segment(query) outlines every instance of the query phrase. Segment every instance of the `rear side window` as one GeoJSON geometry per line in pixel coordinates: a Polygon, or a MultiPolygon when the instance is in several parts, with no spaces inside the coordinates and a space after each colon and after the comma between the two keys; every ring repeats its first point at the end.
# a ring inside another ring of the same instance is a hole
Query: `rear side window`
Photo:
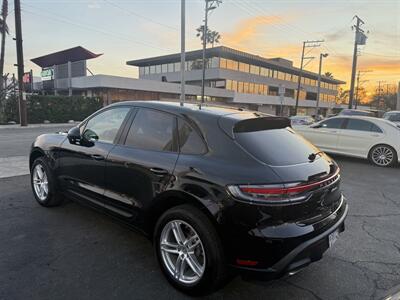
{"type": "Polygon", "coordinates": [[[343,121],[345,119],[341,118],[332,118],[334,119],[329,119],[320,123],[321,127],[324,128],[331,128],[340,129],[342,127],[343,121]]]}
{"type": "Polygon", "coordinates": [[[127,136],[125,144],[132,147],[141,149],[159,151],[175,151],[176,149],[174,136],[175,126],[175,117],[171,115],[161,112],[149,109],[140,109],[135,117],[127,136]]]}
{"type": "Polygon", "coordinates": [[[382,130],[377,126],[371,122],[365,120],[349,119],[347,124],[346,129],[351,130],[363,131],[374,132],[382,132],[382,130]]]}
{"type": "Polygon", "coordinates": [[[309,162],[308,158],[310,154],[320,151],[290,128],[281,128],[279,129],[272,129],[248,132],[241,132],[235,133],[236,141],[247,151],[259,160],[267,164],[275,166],[291,165],[300,163],[309,162]]]}
{"type": "Polygon", "coordinates": [[[204,154],[206,151],[206,147],[203,140],[197,132],[184,120],[178,119],[178,137],[180,152],[184,154],[204,154]]]}

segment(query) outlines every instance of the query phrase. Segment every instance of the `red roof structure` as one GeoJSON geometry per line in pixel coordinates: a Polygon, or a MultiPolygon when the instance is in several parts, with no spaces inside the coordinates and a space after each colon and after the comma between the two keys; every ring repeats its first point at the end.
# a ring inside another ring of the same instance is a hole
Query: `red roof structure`
{"type": "Polygon", "coordinates": [[[31,61],[42,68],[50,67],[51,66],[64,64],[68,62],[72,62],[91,59],[99,57],[104,54],[96,54],[80,46],[72,48],[53,53],[32,59],[31,61]]]}

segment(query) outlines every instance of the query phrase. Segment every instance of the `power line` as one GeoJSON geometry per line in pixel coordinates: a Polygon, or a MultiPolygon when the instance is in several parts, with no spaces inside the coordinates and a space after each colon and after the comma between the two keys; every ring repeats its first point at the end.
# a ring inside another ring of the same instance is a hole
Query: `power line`
{"type": "Polygon", "coordinates": [[[179,29],[170,25],[156,21],[149,17],[141,15],[126,8],[127,7],[122,7],[115,3],[115,2],[107,0],[102,0],[106,3],[114,7],[123,11],[124,12],[137,17],[141,18],[157,25],[171,29],[175,31],[179,31],[179,29]]]}
{"type": "Polygon", "coordinates": [[[130,39],[120,35],[101,29],[99,29],[98,25],[97,27],[93,27],[90,25],[83,24],[81,23],[73,22],[62,17],[56,17],[53,15],[49,15],[41,13],[35,12],[25,9],[21,10],[27,13],[41,17],[46,17],[47,19],[51,19],[55,21],[71,25],[90,31],[100,33],[104,35],[116,38],[122,40],[152,48],[159,50],[163,50],[172,51],[172,49],[163,47],[160,47],[144,42],[130,39]]]}

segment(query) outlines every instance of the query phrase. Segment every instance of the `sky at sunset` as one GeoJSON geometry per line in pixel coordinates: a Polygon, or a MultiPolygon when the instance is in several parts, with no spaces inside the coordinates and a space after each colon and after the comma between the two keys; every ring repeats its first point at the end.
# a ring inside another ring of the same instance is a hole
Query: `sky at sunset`
{"type": "MultiPolygon", "coordinates": [[[[330,55],[324,61],[323,72],[331,72],[337,78],[350,83],[351,65],[354,37],[351,27],[355,22],[352,17],[356,14],[366,22],[362,28],[368,33],[367,45],[360,47],[358,70],[373,70],[361,79],[369,81],[364,84],[369,92],[373,92],[379,79],[388,84],[394,84],[400,80],[400,0],[355,1],[351,0],[322,1],[318,0],[224,0],[220,7],[211,13],[209,23],[210,29],[219,31],[222,36],[221,45],[230,47],[267,57],[282,57],[294,61],[295,66],[299,66],[302,40],[324,39],[323,47],[312,50],[308,55],[318,57],[321,51],[330,55]]],[[[90,61],[89,67],[93,73],[137,77],[137,69],[126,65],[127,60],[180,52],[180,0],[68,0],[22,0],[22,23],[24,39],[25,70],[33,69],[35,77],[40,75],[40,69],[30,62],[31,58],[80,45],[96,53],[105,53],[100,58],[90,61]]],[[[201,24],[203,17],[204,0],[187,0],[187,40],[186,44],[187,50],[199,49],[201,45],[195,29],[201,24]]],[[[11,73],[16,72],[14,65],[16,62],[15,45],[12,39],[14,33],[13,1],[9,1],[10,5],[8,22],[11,34],[7,40],[6,50],[5,71],[11,73]]],[[[306,68],[311,71],[318,71],[318,59],[314,59],[306,68]]]]}

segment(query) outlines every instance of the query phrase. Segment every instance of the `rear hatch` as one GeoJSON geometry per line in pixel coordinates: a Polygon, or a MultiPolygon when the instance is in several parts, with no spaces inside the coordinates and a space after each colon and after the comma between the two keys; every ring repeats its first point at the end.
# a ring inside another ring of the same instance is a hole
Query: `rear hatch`
{"type": "MultiPolygon", "coordinates": [[[[260,115],[255,118],[244,119],[233,124],[229,133],[244,150],[266,167],[272,169],[282,182],[263,182],[262,178],[254,179],[254,182],[241,185],[236,188],[237,196],[262,205],[279,207],[282,220],[298,222],[304,224],[310,224],[322,219],[333,212],[340,204],[341,198],[339,169],[335,162],[290,128],[290,119],[270,116],[260,115]]],[[[221,120],[222,128],[229,128],[228,121],[221,120]]]]}

